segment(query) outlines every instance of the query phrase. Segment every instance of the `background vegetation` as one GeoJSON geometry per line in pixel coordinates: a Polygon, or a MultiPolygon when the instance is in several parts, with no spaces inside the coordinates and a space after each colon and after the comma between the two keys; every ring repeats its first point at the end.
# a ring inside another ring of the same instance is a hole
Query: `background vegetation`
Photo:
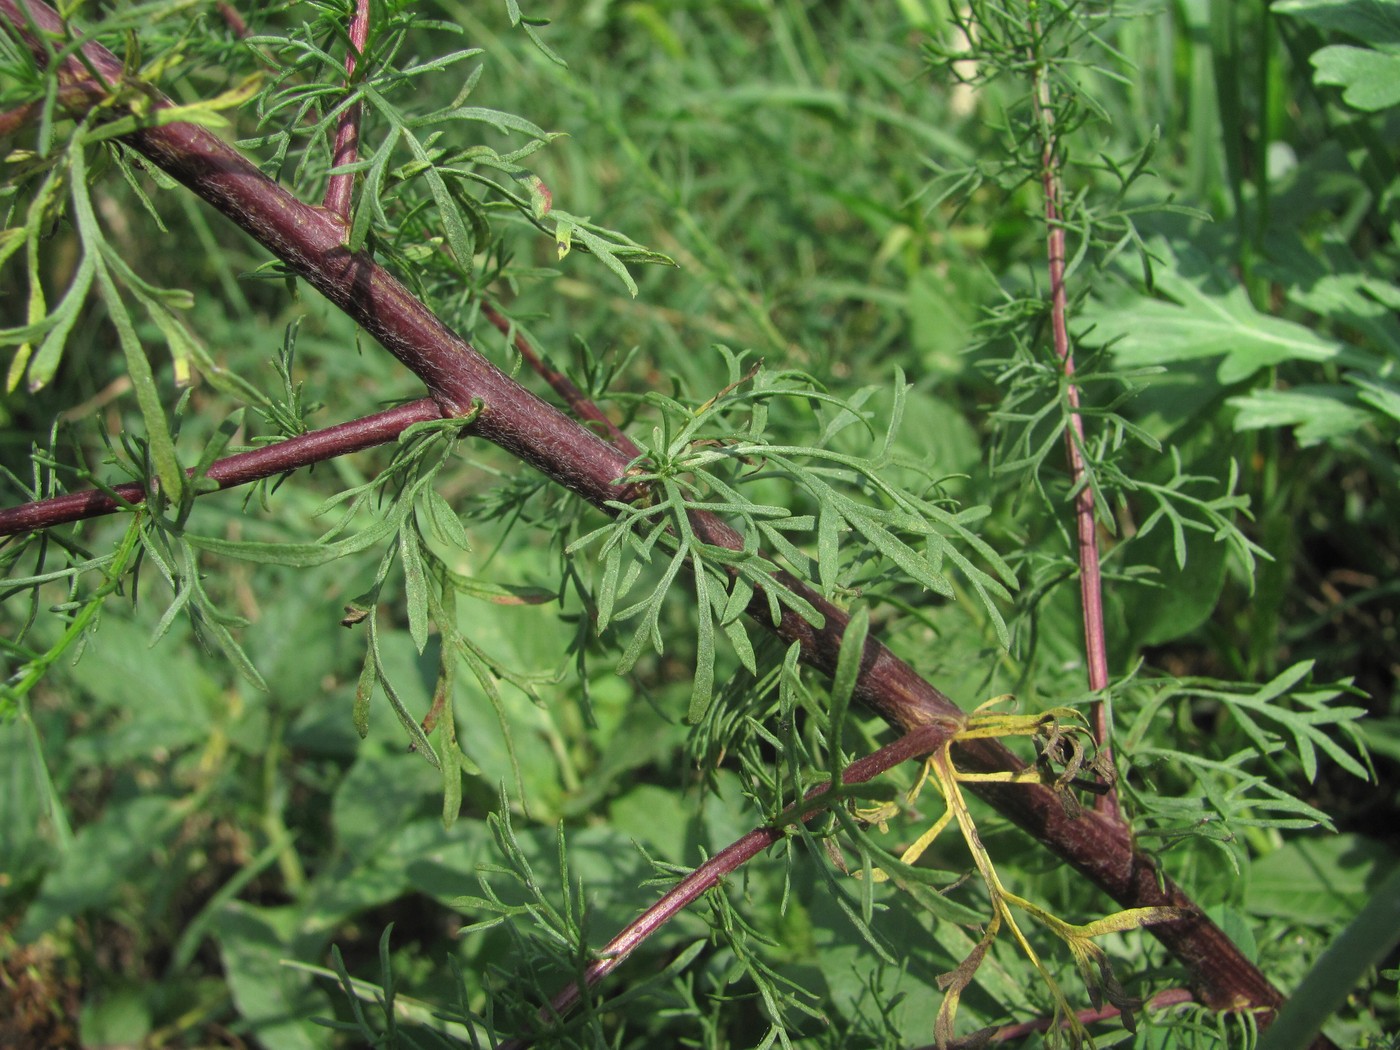
{"type": "MultiPolygon", "coordinates": [[[[125,515],[9,542],[0,727],[0,1041],[9,1045],[417,1045],[515,1032],[658,888],[768,818],[827,765],[826,685],[785,671],[781,646],[735,629],[718,646],[685,578],[668,589],[667,560],[620,542],[610,562],[604,518],[484,443],[421,440],[325,464],[184,508],[166,548],[125,515]],[[446,647],[466,775],[458,815],[443,775],[410,753],[379,684],[367,739],[355,732],[366,681],[383,683],[421,719],[439,691],[446,647]],[[339,522],[345,537],[418,495],[398,540],[335,561],[214,554],[185,538],[312,544],[339,522]],[[411,544],[458,576],[429,618],[411,544]],[[714,702],[694,679],[714,659],[714,702]]],[[[377,97],[366,109],[357,230],[439,313],[505,369],[543,390],[481,309],[483,293],[648,449],[719,405],[685,449],[721,449],[758,432],[769,446],[878,459],[879,476],[940,506],[989,548],[954,535],[949,569],[880,546],[821,484],[861,490],[847,462],[714,468],[755,503],[814,517],[787,559],[845,605],[870,608],[872,631],[965,708],[1014,692],[1021,709],[1088,708],[1063,396],[1048,329],[1045,211],[1030,64],[992,3],[962,34],[942,5],[797,1],[375,5],[377,97]],[[454,165],[482,176],[448,184],[428,173],[454,165]]],[[[1112,708],[1123,805],[1141,841],[1279,987],[1292,990],[1396,868],[1400,710],[1396,141],[1400,15],[1393,3],[1179,1],[1074,8],[1044,3],[1072,268],[1067,284],[1099,504],[1112,708]]],[[[420,383],[223,219],[106,146],[73,147],[72,119],[4,124],[6,238],[0,322],[13,349],[0,457],[8,507],[56,490],[145,477],[160,463],[153,411],[192,466],[205,448],[253,445],[423,395],[420,383]],[[128,306],[155,383],[144,383],[112,298],[62,296],[100,257],[128,306]]],[[[975,943],[920,896],[840,873],[815,841],[794,836],[646,943],[558,1045],[920,1045],[932,1039],[939,978],[975,943]]],[[[244,10],[244,36],[213,5],[112,3],[78,17],[179,104],[224,98],[222,132],[308,201],[320,201],[351,9],[335,2],[244,10]]],[[[978,808],[981,838],[1006,884],[1075,922],[1109,911],[1106,900],[990,810],[978,808]]],[[[1046,1016],[1054,1007],[1025,961],[1002,944],[962,998],[959,1031],[1046,1016]]],[[[1251,1045],[1249,1019],[1184,1004],[1099,1030],[1100,1045],[1251,1045]]],[[[1395,971],[1346,982],[1327,1031],[1341,1046],[1400,1046],[1395,971]]],[[[1104,942],[1127,991],[1144,998],[1182,981],[1162,946],[1137,932],[1104,942]]],[[[858,870],[872,843],[897,854],[938,815],[926,796],[864,839],[841,839],[858,870]]],[[[0,89],[6,113],[42,97],[45,82],[6,36],[0,89]]],[[[889,732],[868,712],[851,712],[844,749],[866,753],[889,732]]],[[[971,868],[951,834],[923,858],[947,884],[971,868]]],[[[1062,948],[1040,945],[1076,1006],[1088,1005],[1062,948]]],[[[961,906],[986,908],[975,885],[951,892],[961,906]]]]}

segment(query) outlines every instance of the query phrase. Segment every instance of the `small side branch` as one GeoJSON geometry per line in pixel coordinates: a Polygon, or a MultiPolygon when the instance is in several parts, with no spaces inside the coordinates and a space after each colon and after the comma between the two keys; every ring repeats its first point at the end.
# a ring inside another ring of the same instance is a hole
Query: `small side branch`
{"type": "MultiPolygon", "coordinates": [[[[357,100],[342,113],[337,129],[331,161],[333,169],[354,163],[358,156],[359,133],[363,112],[362,103],[357,100]]],[[[349,25],[350,46],[345,62],[347,90],[353,86],[358,62],[362,56],[367,41],[370,16],[370,0],[357,0],[355,13],[349,25]]],[[[323,203],[324,208],[344,220],[349,221],[354,178],[353,173],[339,173],[330,175],[323,203]]]]}
{"type": "MultiPolygon", "coordinates": [[[[294,437],[272,445],[219,459],[212,464],[204,477],[217,483],[217,491],[238,486],[391,441],[412,424],[443,417],[440,409],[434,400],[425,398],[372,415],[294,437]]],[[[0,510],[0,537],[14,535],[108,514],[145,501],[149,490],[146,484],[128,483],[107,491],[91,490],[72,493],[0,510]]]]}
{"type": "Polygon", "coordinates": [[[615,423],[562,372],[555,368],[538,353],[532,345],[512,323],[489,303],[481,302],[481,311],[487,320],[512,342],[516,350],[531,368],[544,379],[567,404],[576,417],[600,430],[614,446],[630,458],[636,458],[642,451],[615,423]]]}
{"type": "MultiPolygon", "coordinates": [[[[784,837],[784,823],[755,828],[698,867],[605,945],[584,973],[583,987],[592,988],[623,963],[650,935],[728,875],[784,837]]],[[[841,776],[842,784],[861,784],[905,761],[926,756],[942,748],[957,731],[961,723],[951,720],[943,723],[921,727],[847,766],[841,776]]],[[[584,989],[575,981],[558,993],[538,1016],[542,1028],[562,1018],[579,1003],[584,989]]],[[[500,1043],[499,1050],[523,1050],[533,1042],[534,1036],[523,1036],[500,1043]]],[[[830,781],[814,788],[805,795],[803,803],[787,807],[785,814],[828,792],[830,781]]],[[[806,822],[821,812],[821,808],[812,808],[794,818],[806,822]]]]}
{"type": "MultiPolygon", "coordinates": [[[[1041,172],[1046,226],[1053,344],[1065,377],[1065,394],[1070,411],[1066,442],[1075,502],[1078,557],[1088,679],[1091,690],[1101,696],[1109,681],[1094,489],[1087,474],[1083,452],[1085,437],[1080,405],[1080,391],[1074,380],[1075,366],[1067,325],[1066,242],[1062,211],[1059,144],[1048,80],[1040,56],[1033,56],[1033,103],[1041,144],[1041,172]]],[[[1102,699],[1092,704],[1090,718],[1101,755],[1111,762],[1109,713],[1102,699]]],[[[1113,820],[1121,819],[1116,788],[1095,799],[1095,808],[1113,820]]]]}
{"type": "MultiPolygon", "coordinates": [[[[1015,1042],[1026,1039],[1030,1035],[1047,1032],[1057,1024],[1053,1018],[1043,1017],[1035,1020],[1008,1025],[985,1032],[981,1032],[950,1042],[945,1050],[983,1050],[986,1046],[1015,1042]]],[[[1175,988],[1166,990],[1150,998],[1144,1005],[1147,1010],[1157,1010],[1193,1002],[1195,997],[1188,989],[1175,988]]],[[[1122,1015],[1122,1011],[1116,1006],[1106,1006],[1101,1008],[1083,1010],[1076,1013],[1075,1020],[1083,1026],[1109,1020],[1122,1015]]],[[[931,1044],[919,1050],[939,1050],[935,1045],[931,1044]]]]}
{"type": "Polygon", "coordinates": [[[248,28],[246,22],[236,8],[226,0],[218,0],[216,7],[220,15],[234,35],[239,38],[245,37],[248,33],[248,28]]]}

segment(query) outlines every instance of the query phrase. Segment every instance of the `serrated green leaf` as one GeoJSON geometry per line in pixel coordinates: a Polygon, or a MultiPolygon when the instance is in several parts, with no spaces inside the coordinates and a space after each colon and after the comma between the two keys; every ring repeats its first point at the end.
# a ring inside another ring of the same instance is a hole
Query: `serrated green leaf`
{"type": "Polygon", "coordinates": [[[1340,31],[1362,41],[1391,44],[1400,42],[1400,12],[1390,0],[1276,0],[1271,6],[1272,13],[1299,19],[1319,29],[1340,31]]]}
{"type": "Polygon", "coordinates": [[[1359,400],[1400,423],[1400,388],[1392,383],[1348,373],[1346,379],[1360,389],[1359,400]]]}
{"type": "Polygon", "coordinates": [[[45,878],[35,900],[29,904],[15,933],[26,939],[38,938],[62,918],[106,904],[127,886],[139,866],[145,865],[153,850],[160,849],[179,822],[180,810],[171,797],[152,794],[113,802],[98,817],[78,832],[72,847],[45,878]]]}
{"type": "Polygon", "coordinates": [[[1288,301],[1328,320],[1331,331],[1345,333],[1350,343],[1363,345],[1366,340],[1389,355],[1400,357],[1400,325],[1395,312],[1400,306],[1394,286],[1371,272],[1341,236],[1335,233],[1323,236],[1319,242],[1306,242],[1298,231],[1275,231],[1266,237],[1264,249],[1267,261],[1259,266],[1259,275],[1280,284],[1288,301]]]}
{"type": "Polygon", "coordinates": [[[1300,444],[1309,447],[1353,434],[1371,421],[1371,414],[1357,405],[1361,398],[1353,387],[1338,385],[1305,385],[1286,390],[1255,390],[1246,395],[1228,399],[1227,404],[1237,412],[1233,426],[1240,431],[1285,427],[1292,428],[1300,444]]]}

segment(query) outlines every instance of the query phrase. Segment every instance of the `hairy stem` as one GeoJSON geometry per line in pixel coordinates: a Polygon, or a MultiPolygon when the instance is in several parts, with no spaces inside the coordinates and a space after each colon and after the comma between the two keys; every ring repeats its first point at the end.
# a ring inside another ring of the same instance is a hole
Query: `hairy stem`
{"type": "MultiPolygon", "coordinates": [[[[463,416],[481,404],[472,432],[497,445],[596,506],[639,498],[643,493],[624,479],[629,457],[511,380],[441,321],[398,280],[366,253],[351,253],[345,246],[345,224],[319,207],[306,204],[269,179],[235,149],[202,128],[176,123],[136,131],[124,141],[227,217],[354,320],[424,382],[443,415],[463,416]]],[[[1153,859],[1135,849],[1128,826],[1094,812],[1071,818],[1049,787],[978,784],[980,795],[1125,907],[1166,906],[1183,910],[1183,918],[1150,929],[1188,969],[1203,1001],[1215,1008],[1260,1010],[1264,1025],[1282,1000],[1278,992],[1181,889],[1162,874],[1153,859]]],[[[853,696],[905,732],[964,716],[954,703],[873,637],[866,643],[853,696]]],[[[785,581],[824,616],[819,628],[788,611],[775,624],[761,595],[755,595],[749,613],[788,642],[799,642],[804,661],[828,675],[834,673],[848,614],[799,581],[785,581]]],[[[0,0],[0,14],[43,61],[48,51],[29,29],[31,19],[43,32],[66,35],[58,14],[38,0],[0,0]]],[[[974,772],[1018,769],[1023,764],[1000,743],[973,740],[958,748],[959,763],[974,772]]],[[[78,79],[89,66],[113,82],[121,76],[121,64],[108,50],[88,42],[83,59],[69,58],[67,75],[78,79]]],[[[709,542],[739,550],[742,539],[720,518],[696,513],[697,534],[709,542]]]]}

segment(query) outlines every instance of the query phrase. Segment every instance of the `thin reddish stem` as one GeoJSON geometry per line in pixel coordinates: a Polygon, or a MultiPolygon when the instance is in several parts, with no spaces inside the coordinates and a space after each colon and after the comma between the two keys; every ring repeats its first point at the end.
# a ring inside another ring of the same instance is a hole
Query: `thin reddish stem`
{"type": "MultiPolygon", "coordinates": [[[[332,155],[332,169],[354,163],[358,156],[359,135],[363,112],[362,103],[357,100],[342,113],[339,119],[332,155]]],[[[350,45],[345,62],[345,81],[347,90],[353,85],[358,61],[362,57],[367,39],[370,19],[370,0],[357,0],[355,13],[352,17],[348,30],[350,45]]],[[[339,173],[330,175],[322,207],[344,220],[349,220],[354,180],[354,173],[339,173]]]]}
{"type": "Polygon", "coordinates": [[[641,454],[639,447],[589,398],[561,371],[555,368],[541,356],[513,323],[490,304],[483,301],[480,308],[487,320],[508,338],[530,367],[545,380],[568,405],[575,416],[604,432],[614,446],[630,458],[635,458],[641,454]]]}
{"type": "MultiPolygon", "coordinates": [[[[596,958],[585,970],[582,983],[573,982],[553,997],[547,1007],[541,1008],[538,1018],[541,1028],[563,1017],[579,1003],[584,987],[592,988],[618,967],[653,933],[728,875],[785,836],[785,821],[774,825],[757,827],[695,869],[599,950],[596,958]]],[[[841,775],[842,784],[861,784],[901,763],[936,752],[960,728],[960,721],[922,727],[848,765],[841,775]]],[[[499,1050],[522,1050],[542,1033],[510,1039],[500,1044],[499,1050]]],[[[830,781],[812,788],[803,798],[804,804],[829,792],[830,781]]],[[[817,815],[822,808],[815,808],[797,818],[805,823],[817,815]]],[[[784,813],[794,812],[796,805],[785,808],[784,813]]]]}
{"type": "MultiPolygon", "coordinates": [[[[216,460],[205,474],[221,490],[255,481],[394,440],[411,424],[442,417],[441,410],[433,399],[425,398],[365,417],[311,432],[270,445],[216,460]]],[[[144,484],[127,483],[106,491],[90,490],[72,493],[0,510],[0,537],[29,532],[110,513],[145,501],[148,491],[144,484]]]]}
{"type": "Polygon", "coordinates": [[[40,102],[31,102],[10,110],[0,113],[0,138],[11,135],[37,120],[41,110],[40,102]]]}
{"type": "MultiPolygon", "coordinates": [[[[76,82],[64,82],[59,84],[56,97],[59,105],[75,116],[85,114],[102,93],[102,86],[85,77],[76,82]]],[[[16,134],[24,128],[37,122],[43,113],[42,104],[36,101],[24,104],[0,114],[0,138],[16,134]]]]}
{"type": "Polygon", "coordinates": [[[226,0],[218,0],[216,7],[219,13],[236,37],[241,39],[247,35],[248,31],[246,22],[234,6],[226,0]]]}
{"type": "MultiPolygon", "coordinates": [[[[1062,364],[1070,413],[1066,441],[1075,505],[1076,531],[1087,670],[1090,689],[1101,696],[1110,684],[1094,491],[1084,462],[1085,433],[1080,407],[1080,391],[1074,380],[1075,366],[1067,325],[1066,240],[1061,211],[1060,159],[1048,84],[1041,65],[1035,64],[1033,99],[1038,123],[1041,130],[1041,172],[1047,233],[1047,248],[1051,295],[1052,336],[1055,352],[1062,364]]],[[[1091,704],[1090,719],[1100,753],[1111,763],[1109,710],[1101,698],[1091,704]]],[[[1112,787],[1094,800],[1095,809],[1114,820],[1122,819],[1116,789],[1112,787]]]]}
{"type": "MultiPolygon", "coordinates": [[[[953,1042],[941,1050],[977,1050],[990,1044],[1005,1043],[1023,1039],[1030,1035],[1049,1031],[1056,1024],[1053,1018],[1040,1018],[1035,1020],[999,1027],[989,1034],[979,1033],[953,1042]]],[[[1194,1001],[1194,996],[1188,989],[1166,989],[1153,996],[1143,1006],[1149,1010],[1157,1010],[1194,1001]]],[[[1121,1016],[1122,1011],[1113,1005],[1101,1008],[1078,1011],[1075,1015],[1080,1024],[1086,1026],[1121,1016]]],[[[933,1044],[919,1050],[940,1050],[933,1044]]],[[[1060,1021],[1060,1026],[1068,1028],[1068,1022],[1060,1021]]]]}

